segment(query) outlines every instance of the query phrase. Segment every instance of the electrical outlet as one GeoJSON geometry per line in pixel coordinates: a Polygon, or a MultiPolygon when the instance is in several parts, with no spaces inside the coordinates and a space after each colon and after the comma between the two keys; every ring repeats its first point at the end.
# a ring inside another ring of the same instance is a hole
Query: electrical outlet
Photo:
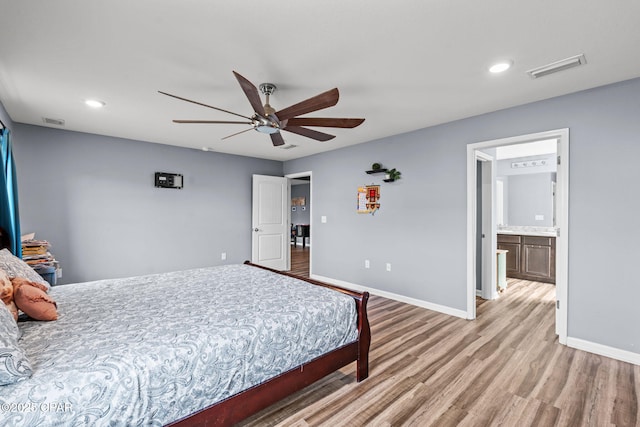
{"type": "Polygon", "coordinates": [[[321,223],[327,223],[327,217],[325,216],[321,216],[321,223]]]}
{"type": "Polygon", "coordinates": [[[386,271],[390,272],[391,270],[391,263],[386,263],[386,271]]]}
{"type": "Polygon", "coordinates": [[[227,254],[226,252],[222,252],[221,255],[221,260],[226,260],[227,258],[227,254]]]}
{"type": "Polygon", "coordinates": [[[369,260],[365,260],[364,265],[365,263],[365,268],[368,269],[370,268],[370,262],[369,260]]]}

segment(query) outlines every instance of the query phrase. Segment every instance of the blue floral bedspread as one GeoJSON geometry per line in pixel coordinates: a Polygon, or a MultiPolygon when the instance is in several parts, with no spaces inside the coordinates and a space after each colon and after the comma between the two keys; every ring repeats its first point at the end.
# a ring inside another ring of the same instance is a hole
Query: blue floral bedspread
{"type": "Polygon", "coordinates": [[[18,341],[29,357],[34,373],[30,379],[16,384],[0,387],[3,425],[46,426],[134,426],[163,425],[179,419],[357,339],[357,314],[353,298],[328,289],[245,265],[229,265],[162,274],[92,282],[54,287],[49,293],[57,300],[59,317],[55,322],[21,322],[22,338],[18,341]]]}

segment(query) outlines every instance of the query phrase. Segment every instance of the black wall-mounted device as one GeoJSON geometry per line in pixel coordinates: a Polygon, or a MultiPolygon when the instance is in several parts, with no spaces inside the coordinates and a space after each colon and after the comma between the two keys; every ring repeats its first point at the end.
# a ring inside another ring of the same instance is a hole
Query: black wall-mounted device
{"type": "Polygon", "coordinates": [[[160,172],[155,172],[155,187],[162,188],[166,188],[183,189],[183,175],[179,174],[160,172]]]}

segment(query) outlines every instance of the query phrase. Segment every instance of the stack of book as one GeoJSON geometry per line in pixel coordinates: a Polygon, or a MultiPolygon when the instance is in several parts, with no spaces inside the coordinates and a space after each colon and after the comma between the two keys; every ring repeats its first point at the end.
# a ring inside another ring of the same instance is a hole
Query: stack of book
{"type": "Polygon", "coordinates": [[[54,256],[49,252],[50,246],[49,242],[45,240],[28,239],[22,241],[22,259],[37,272],[53,285],[55,284],[59,265],[54,256]]]}

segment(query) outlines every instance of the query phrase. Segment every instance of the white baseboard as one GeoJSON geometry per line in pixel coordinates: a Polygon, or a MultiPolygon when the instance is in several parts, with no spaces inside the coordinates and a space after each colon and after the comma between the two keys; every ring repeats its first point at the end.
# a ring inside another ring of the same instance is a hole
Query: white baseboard
{"type": "Polygon", "coordinates": [[[567,337],[567,346],[614,359],[633,364],[640,365],[640,354],[604,345],[595,343],[577,338],[567,337]]]}
{"type": "Polygon", "coordinates": [[[481,297],[482,297],[482,290],[480,289],[476,289],[476,296],[481,297]]]}
{"type": "MultiPolygon", "coordinates": [[[[361,292],[366,291],[372,294],[417,306],[457,317],[466,319],[467,315],[466,311],[460,310],[426,301],[413,298],[352,283],[315,274],[310,274],[311,278],[328,283],[333,284],[361,292]]],[[[567,346],[574,348],[614,359],[640,366],[640,354],[576,338],[567,337],[567,346]]],[[[476,294],[481,296],[481,291],[477,290],[476,294]]]]}
{"type": "Polygon", "coordinates": [[[330,278],[315,274],[311,274],[310,277],[317,280],[336,285],[361,292],[366,291],[371,294],[398,301],[457,317],[467,319],[467,312],[449,307],[397,294],[375,289],[344,281],[330,278]]]}
{"type": "MultiPolygon", "coordinates": [[[[460,310],[426,301],[413,298],[352,283],[315,274],[311,274],[310,278],[362,292],[367,291],[372,294],[417,306],[457,317],[466,319],[467,315],[466,311],[460,310]]],[[[640,354],[576,338],[567,337],[567,346],[614,359],[629,363],[636,365],[640,365],[640,354]]],[[[481,291],[477,290],[476,294],[481,296],[481,291]]]]}

